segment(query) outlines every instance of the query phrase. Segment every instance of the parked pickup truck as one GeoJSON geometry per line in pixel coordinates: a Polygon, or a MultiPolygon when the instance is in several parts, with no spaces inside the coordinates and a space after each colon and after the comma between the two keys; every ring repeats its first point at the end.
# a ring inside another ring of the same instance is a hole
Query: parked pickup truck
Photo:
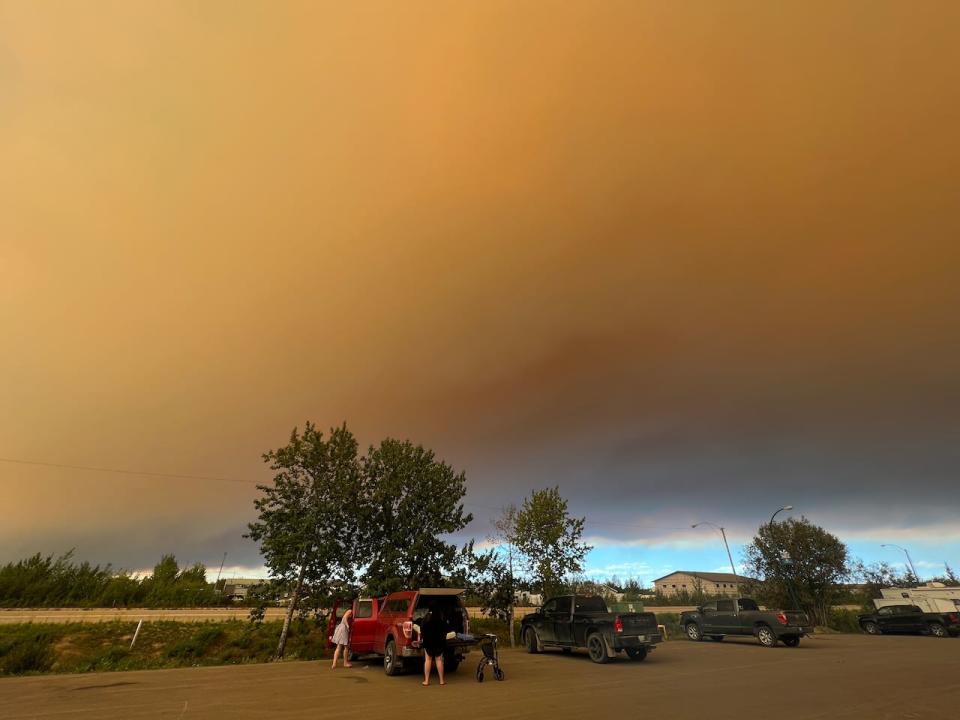
{"type": "Polygon", "coordinates": [[[655,615],[648,612],[610,613],[603,597],[567,595],[550,599],[534,613],[523,616],[521,623],[521,638],[529,653],[537,653],[548,647],[557,647],[568,653],[577,648],[586,647],[592,661],[604,664],[623,651],[633,660],[642,661],[658,642],[662,641],[655,615]]]}
{"type": "Polygon", "coordinates": [[[940,637],[944,637],[960,635],[960,613],[955,612],[933,613],[925,613],[920,607],[913,605],[892,605],[880,607],[876,612],[857,616],[860,626],[866,634],[876,635],[890,633],[922,633],[940,637]]]}
{"type": "Polygon", "coordinates": [[[700,641],[707,637],[715,641],[722,641],[725,636],[755,636],[762,646],[774,647],[778,641],[789,647],[797,647],[802,636],[813,633],[812,624],[804,613],[779,611],[761,610],[755,601],[749,598],[721,599],[706,603],[696,610],[683,612],[679,621],[690,640],[700,641]]]}

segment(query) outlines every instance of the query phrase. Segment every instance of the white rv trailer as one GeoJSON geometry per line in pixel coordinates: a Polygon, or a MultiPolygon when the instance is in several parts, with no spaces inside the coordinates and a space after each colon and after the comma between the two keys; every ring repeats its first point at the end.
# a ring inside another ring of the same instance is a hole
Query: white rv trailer
{"type": "Polygon", "coordinates": [[[889,588],[880,590],[882,597],[873,601],[877,609],[886,606],[911,604],[921,608],[924,612],[939,613],[960,611],[960,587],[947,587],[941,583],[933,582],[920,587],[912,588],[889,588]]]}

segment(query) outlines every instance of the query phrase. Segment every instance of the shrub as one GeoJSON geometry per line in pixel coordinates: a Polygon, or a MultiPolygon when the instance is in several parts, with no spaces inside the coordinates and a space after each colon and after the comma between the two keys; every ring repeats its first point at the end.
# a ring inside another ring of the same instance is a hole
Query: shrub
{"type": "Polygon", "coordinates": [[[17,675],[34,672],[46,672],[50,670],[55,660],[55,654],[52,647],[52,640],[49,635],[41,631],[27,633],[6,643],[0,649],[0,674],[17,675]]]}
{"type": "Polygon", "coordinates": [[[217,625],[210,625],[189,637],[174,644],[167,652],[169,658],[198,658],[207,654],[211,647],[220,641],[225,635],[224,628],[217,625]]]}
{"type": "Polygon", "coordinates": [[[858,613],[854,610],[842,608],[832,608],[829,614],[828,621],[828,627],[839,632],[850,633],[857,633],[861,631],[858,620],[858,613]]]}

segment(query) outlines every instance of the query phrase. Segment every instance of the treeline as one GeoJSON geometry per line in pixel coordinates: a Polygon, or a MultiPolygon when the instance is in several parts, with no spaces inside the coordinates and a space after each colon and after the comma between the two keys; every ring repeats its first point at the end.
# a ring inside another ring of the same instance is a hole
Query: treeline
{"type": "Polygon", "coordinates": [[[0,607],[194,607],[220,604],[223,600],[214,585],[206,581],[206,569],[201,562],[181,569],[173,555],[164,555],[149,576],[137,577],[125,571],[116,571],[109,565],[95,565],[75,560],[71,551],[59,556],[37,554],[27,559],[0,566],[0,607]]]}

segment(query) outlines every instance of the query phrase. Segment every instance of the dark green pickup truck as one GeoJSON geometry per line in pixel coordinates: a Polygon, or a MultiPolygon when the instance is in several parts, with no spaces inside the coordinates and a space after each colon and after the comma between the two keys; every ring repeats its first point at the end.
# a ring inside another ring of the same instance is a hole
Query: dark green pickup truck
{"type": "Polygon", "coordinates": [[[598,596],[565,595],[549,599],[537,612],[523,616],[521,623],[521,638],[529,653],[536,653],[553,646],[569,653],[576,648],[586,647],[592,661],[604,664],[624,651],[631,660],[642,661],[655,644],[662,641],[655,614],[647,612],[610,612],[603,598],[598,596]]]}
{"type": "Polygon", "coordinates": [[[725,636],[755,636],[763,646],[774,647],[779,641],[790,648],[798,646],[802,636],[813,633],[813,626],[803,612],[792,612],[761,610],[753,599],[746,598],[722,599],[706,603],[694,611],[688,611],[681,614],[680,623],[690,640],[700,641],[706,638],[720,642],[725,636]]]}

